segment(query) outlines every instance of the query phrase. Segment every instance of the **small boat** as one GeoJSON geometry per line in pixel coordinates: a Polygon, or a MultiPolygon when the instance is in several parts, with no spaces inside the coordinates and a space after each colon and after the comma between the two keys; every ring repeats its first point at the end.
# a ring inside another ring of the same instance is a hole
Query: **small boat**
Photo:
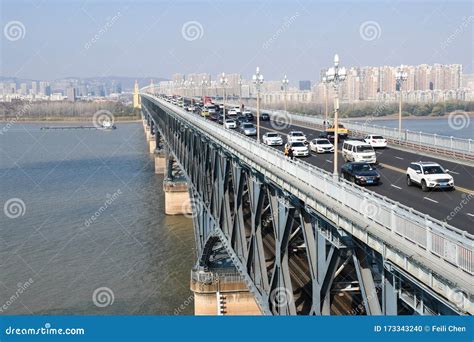
{"type": "Polygon", "coordinates": [[[111,121],[103,121],[100,128],[98,129],[107,130],[111,130],[116,129],[115,123],[114,125],[111,121]]]}

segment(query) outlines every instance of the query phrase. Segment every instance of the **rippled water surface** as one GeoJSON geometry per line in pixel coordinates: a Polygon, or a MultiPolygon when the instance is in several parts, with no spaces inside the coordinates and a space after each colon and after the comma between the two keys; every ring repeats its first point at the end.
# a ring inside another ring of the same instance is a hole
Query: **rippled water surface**
{"type": "Polygon", "coordinates": [[[183,217],[164,216],[163,176],[155,175],[152,156],[148,152],[141,123],[118,124],[118,129],[113,131],[85,130],[40,130],[41,124],[21,124],[17,123],[0,134],[0,203],[3,210],[0,214],[0,314],[37,314],[56,315],[85,314],[92,315],[115,314],[124,315],[147,314],[193,314],[193,305],[181,306],[190,301],[189,275],[193,262],[193,230],[191,220],[183,217]]]}

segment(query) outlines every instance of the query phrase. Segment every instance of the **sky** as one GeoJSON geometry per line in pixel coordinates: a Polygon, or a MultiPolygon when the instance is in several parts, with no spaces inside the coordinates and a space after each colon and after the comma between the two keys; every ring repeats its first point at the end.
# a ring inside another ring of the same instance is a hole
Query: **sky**
{"type": "Polygon", "coordinates": [[[0,76],[50,80],[66,77],[126,76],[139,78],[149,76],[169,78],[175,73],[207,72],[216,75],[220,73],[240,73],[246,78],[250,77],[258,65],[265,79],[281,79],[285,73],[294,85],[299,80],[319,80],[320,69],[333,65],[333,55],[338,52],[342,66],[373,66],[406,64],[461,63],[465,73],[474,73],[473,50],[473,34],[474,14],[472,1],[398,1],[392,0],[370,1],[304,1],[300,0],[188,1],[118,1],[0,0],[1,25],[0,76]]]}

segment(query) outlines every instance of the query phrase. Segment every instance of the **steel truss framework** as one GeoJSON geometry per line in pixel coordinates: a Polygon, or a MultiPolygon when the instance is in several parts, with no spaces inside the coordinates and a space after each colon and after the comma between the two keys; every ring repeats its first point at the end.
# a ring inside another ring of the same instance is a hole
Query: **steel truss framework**
{"type": "Polygon", "coordinates": [[[383,259],[380,255],[362,243],[331,224],[300,200],[250,168],[216,142],[175,114],[146,98],[142,98],[142,113],[158,142],[163,140],[171,157],[183,170],[187,178],[194,211],[193,219],[198,260],[196,267],[206,268],[215,250],[224,248],[235,266],[246,280],[249,290],[254,294],[263,314],[285,315],[306,314],[318,315],[339,314],[351,315],[368,314],[372,315],[421,314],[455,314],[459,312],[429,289],[421,286],[415,280],[383,259]]]}

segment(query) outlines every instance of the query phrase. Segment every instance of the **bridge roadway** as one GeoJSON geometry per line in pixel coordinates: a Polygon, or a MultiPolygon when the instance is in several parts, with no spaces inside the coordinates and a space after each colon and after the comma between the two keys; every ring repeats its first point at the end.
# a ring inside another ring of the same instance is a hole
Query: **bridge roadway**
{"type": "MultiPolygon", "coordinates": [[[[406,205],[458,228],[474,234],[474,192],[472,188],[474,184],[474,167],[461,164],[454,161],[447,161],[393,148],[388,148],[376,151],[379,164],[376,168],[380,171],[382,184],[367,187],[368,189],[406,205]],[[456,187],[455,191],[436,191],[423,192],[420,187],[413,186],[409,187],[406,183],[406,169],[411,161],[433,161],[439,163],[451,171],[454,178],[456,187]],[[463,205],[462,201],[468,203],[463,205]]],[[[304,132],[309,140],[319,136],[320,131],[293,125],[283,128],[278,128],[270,122],[261,121],[261,134],[270,131],[278,131],[283,135],[292,130],[299,130],[304,132]]],[[[329,172],[333,172],[333,154],[317,154],[313,152],[310,156],[303,158],[308,162],[329,172]]],[[[341,153],[339,153],[338,163],[339,167],[344,163],[341,153]]],[[[278,147],[281,151],[284,147],[278,147]]],[[[342,145],[339,145],[339,152],[342,145]]]]}
{"type": "MultiPolygon", "coordinates": [[[[394,148],[389,145],[386,149],[376,149],[378,163],[377,168],[381,175],[382,184],[366,187],[373,191],[460,229],[474,235],[474,166],[456,160],[441,159],[410,151],[406,149],[394,148]],[[414,161],[432,161],[438,163],[451,172],[455,182],[456,191],[444,191],[434,190],[425,193],[417,186],[406,186],[406,170],[409,164],[414,161]]],[[[287,124],[275,124],[271,121],[260,121],[261,129],[261,135],[270,131],[278,131],[286,142],[285,134],[292,130],[303,131],[309,140],[317,138],[322,131],[315,129],[293,124],[290,119],[287,124]]],[[[307,162],[329,172],[333,172],[333,153],[319,154],[312,152],[310,156],[302,158],[307,162]]],[[[344,163],[341,153],[342,142],[340,143],[338,163],[339,167],[344,163]]],[[[282,151],[283,147],[273,146],[282,151]]]]}
{"type": "MultiPolygon", "coordinates": [[[[297,253],[291,256],[289,261],[293,266],[291,270],[292,274],[292,280],[294,288],[298,288],[301,290],[300,295],[304,297],[309,295],[307,288],[308,282],[308,269],[304,262],[297,253]]],[[[332,171],[332,164],[330,161],[329,155],[319,155],[307,158],[306,160],[317,166],[332,171]],[[319,165],[317,162],[321,162],[324,167],[319,165]],[[311,162],[311,158],[315,159],[311,162]]],[[[263,236],[264,248],[268,254],[275,250],[275,242],[273,238],[264,234],[263,236]]],[[[269,129],[273,129],[271,123],[266,122],[262,122],[263,125],[262,130],[269,129]]],[[[311,139],[313,134],[318,134],[318,132],[314,130],[305,131],[311,139]]],[[[350,283],[356,280],[351,278],[349,273],[343,277],[350,283]]],[[[384,167],[384,172],[387,170],[393,171],[396,176],[396,171],[391,168],[384,167]]],[[[296,128],[294,127],[288,127],[282,130],[284,132],[296,128]]],[[[398,186],[390,179],[390,188],[392,184],[398,186]]],[[[388,175],[384,177],[384,184],[389,181],[385,181],[385,177],[392,177],[388,175]]],[[[470,190],[466,189],[464,193],[469,193],[470,190]]],[[[347,308],[342,308],[340,309],[347,312],[347,308]]],[[[250,227],[251,225],[247,223],[246,228],[250,227]]],[[[426,193],[422,193],[420,189],[418,189],[420,193],[427,195],[426,193]]],[[[388,149],[382,152],[392,151],[388,149]]],[[[302,308],[302,312],[307,311],[302,308]]],[[[248,231],[246,235],[250,236],[248,231]]],[[[298,245],[297,241],[294,245],[298,245]]],[[[414,253],[413,250],[410,254],[414,253]]],[[[381,164],[384,164],[383,160],[381,164]]],[[[394,159],[401,160],[396,158],[394,159]]],[[[457,192],[453,192],[452,194],[457,192]]]]}

